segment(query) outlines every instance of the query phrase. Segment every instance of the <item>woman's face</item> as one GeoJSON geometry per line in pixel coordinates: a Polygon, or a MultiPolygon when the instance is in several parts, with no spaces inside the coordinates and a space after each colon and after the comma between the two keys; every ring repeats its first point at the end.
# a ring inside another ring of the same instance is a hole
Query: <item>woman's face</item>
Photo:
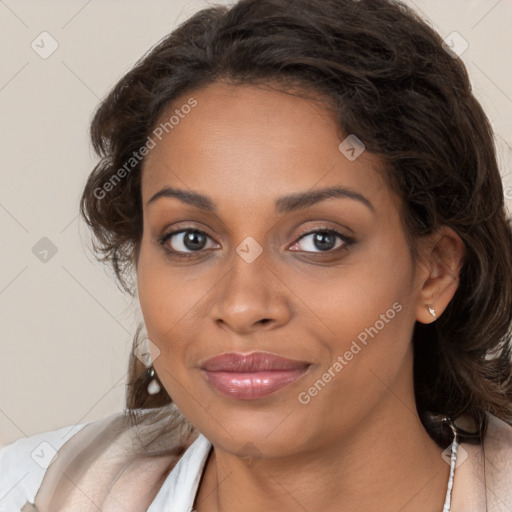
{"type": "Polygon", "coordinates": [[[138,268],[138,293],[149,338],[160,351],[153,364],[160,379],[179,409],[214,445],[234,454],[251,451],[263,456],[280,456],[330,445],[373,418],[384,424],[413,406],[411,335],[420,307],[421,272],[415,272],[400,220],[399,203],[384,180],[379,160],[349,140],[342,144],[333,114],[315,102],[284,93],[250,86],[213,85],[178,100],[162,117],[162,123],[176,116],[154,139],[156,144],[146,158],[142,179],[144,225],[138,268]],[[232,362],[204,366],[208,359],[225,353],[251,354],[258,351],[262,359],[240,366],[232,362]],[[268,358],[268,354],[292,360],[287,366],[268,358]],[[338,193],[320,195],[321,190],[337,188],[338,193]]]}

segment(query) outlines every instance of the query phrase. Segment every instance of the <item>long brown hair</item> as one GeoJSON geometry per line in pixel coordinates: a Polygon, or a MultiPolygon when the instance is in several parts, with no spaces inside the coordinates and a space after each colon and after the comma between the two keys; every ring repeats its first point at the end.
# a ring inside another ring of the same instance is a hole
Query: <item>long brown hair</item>
{"type": "MultiPolygon", "coordinates": [[[[449,439],[440,419],[467,414],[479,424],[477,443],[486,431],[485,412],[490,412],[507,422],[512,423],[512,374],[511,351],[512,297],[512,234],[496,159],[491,126],[473,94],[463,62],[443,49],[441,37],[402,3],[389,0],[241,0],[232,7],[218,6],[201,10],[162,40],[125,75],[100,105],[90,126],[93,145],[100,159],[87,181],[81,200],[81,212],[95,235],[98,257],[111,264],[122,287],[130,293],[142,233],[141,162],[137,162],[111,187],[104,186],[147,140],[164,108],[177,98],[221,79],[234,84],[270,83],[320,93],[338,115],[340,132],[357,134],[370,152],[379,156],[386,165],[388,182],[404,203],[404,229],[414,252],[420,239],[442,225],[450,226],[462,238],[466,249],[458,290],[442,316],[432,324],[416,324],[414,335],[414,384],[418,412],[428,432],[441,445],[449,439]]],[[[127,393],[127,410],[160,407],[172,401],[164,389],[157,395],[148,395],[145,365],[131,355],[127,393]]]]}

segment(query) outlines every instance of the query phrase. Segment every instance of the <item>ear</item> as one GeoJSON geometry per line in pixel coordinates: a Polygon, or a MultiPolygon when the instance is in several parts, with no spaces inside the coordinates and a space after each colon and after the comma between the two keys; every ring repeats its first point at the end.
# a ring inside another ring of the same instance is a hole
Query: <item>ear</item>
{"type": "Polygon", "coordinates": [[[420,322],[426,324],[436,320],[429,310],[429,305],[433,310],[437,318],[443,313],[458,288],[461,269],[465,252],[465,247],[464,243],[454,230],[446,226],[442,227],[432,235],[422,250],[422,255],[417,274],[419,279],[418,285],[419,289],[416,312],[416,319],[420,322]]]}

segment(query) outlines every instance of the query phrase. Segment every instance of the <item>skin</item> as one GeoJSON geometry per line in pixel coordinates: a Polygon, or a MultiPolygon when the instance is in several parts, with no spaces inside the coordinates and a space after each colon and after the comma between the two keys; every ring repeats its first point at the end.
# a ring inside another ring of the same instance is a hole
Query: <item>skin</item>
{"type": "Polygon", "coordinates": [[[194,506],[197,512],[244,511],[344,511],[367,510],[414,512],[441,511],[450,469],[420,422],[415,407],[412,376],[412,332],[416,321],[427,323],[434,321],[426,306],[432,304],[439,318],[456,291],[464,243],[450,228],[443,228],[422,243],[420,260],[413,262],[400,217],[402,205],[385,181],[380,160],[366,151],[352,162],[337,148],[343,139],[333,115],[321,102],[262,87],[216,83],[176,100],[162,119],[193,96],[198,105],[158,143],[145,160],[142,178],[144,228],[137,268],[139,298],[149,337],[160,351],[153,364],[164,386],[186,418],[212,442],[214,449],[208,460],[194,506]],[[205,359],[228,351],[248,352],[258,350],[312,363],[307,373],[296,382],[267,397],[250,401],[237,400],[221,395],[209,385],[198,367],[205,359]],[[306,404],[298,402],[298,394],[307,390],[348,350],[354,340],[398,302],[402,309],[306,404]],[[330,186],[347,187],[368,199],[373,209],[352,198],[329,198],[301,210],[277,214],[273,203],[281,196],[315,190],[330,186]],[[206,231],[207,246],[193,253],[178,234],[166,246],[192,255],[189,259],[170,256],[157,241],[162,235],[181,227],[206,231]],[[206,212],[175,197],[164,197],[147,204],[151,196],[167,186],[208,195],[217,208],[216,213],[206,212]],[[314,234],[298,240],[304,231],[334,229],[356,240],[349,247],[339,238],[334,249],[323,250],[314,244],[314,234]],[[263,250],[259,257],[249,264],[235,250],[247,236],[254,238],[263,250]]]}

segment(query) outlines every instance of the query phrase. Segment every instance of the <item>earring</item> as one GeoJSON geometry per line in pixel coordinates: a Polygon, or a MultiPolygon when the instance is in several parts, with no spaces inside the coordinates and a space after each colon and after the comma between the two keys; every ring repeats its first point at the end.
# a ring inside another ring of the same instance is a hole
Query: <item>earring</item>
{"type": "Polygon", "coordinates": [[[149,379],[152,379],[149,384],[147,388],[147,390],[148,394],[153,395],[158,393],[161,391],[161,387],[156,378],[156,373],[153,366],[152,366],[146,370],[146,373],[149,379]]]}
{"type": "Polygon", "coordinates": [[[429,312],[434,318],[435,320],[437,317],[435,311],[431,305],[428,305],[428,308],[429,312]]]}

